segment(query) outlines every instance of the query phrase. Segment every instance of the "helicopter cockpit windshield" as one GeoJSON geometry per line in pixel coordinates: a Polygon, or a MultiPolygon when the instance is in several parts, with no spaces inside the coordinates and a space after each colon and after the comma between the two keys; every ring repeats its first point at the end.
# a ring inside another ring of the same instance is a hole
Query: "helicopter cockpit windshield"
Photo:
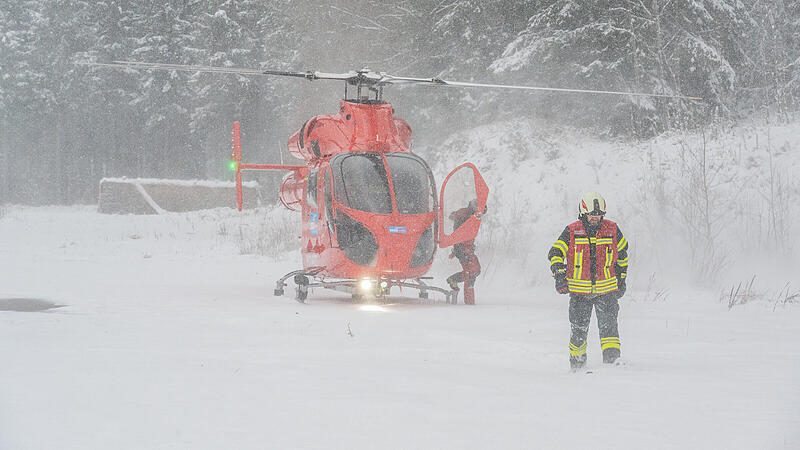
{"type": "MultiPolygon", "coordinates": [[[[331,162],[335,187],[336,201],[346,207],[365,212],[387,214],[392,213],[392,202],[387,171],[380,154],[364,153],[350,153],[336,156],[331,162]]],[[[435,206],[434,186],[432,176],[425,162],[415,155],[406,153],[386,153],[386,158],[393,183],[398,211],[402,214],[413,214],[426,213],[434,210],[435,206]]]]}
{"type": "Polygon", "coordinates": [[[426,163],[420,158],[415,155],[407,153],[387,153],[386,157],[394,188],[398,212],[402,214],[418,214],[433,211],[435,207],[435,185],[430,171],[426,163]]]}
{"type": "Polygon", "coordinates": [[[343,205],[350,208],[366,212],[387,214],[392,212],[392,204],[387,175],[381,156],[377,154],[350,153],[338,156],[331,161],[335,186],[336,200],[343,205]]]}

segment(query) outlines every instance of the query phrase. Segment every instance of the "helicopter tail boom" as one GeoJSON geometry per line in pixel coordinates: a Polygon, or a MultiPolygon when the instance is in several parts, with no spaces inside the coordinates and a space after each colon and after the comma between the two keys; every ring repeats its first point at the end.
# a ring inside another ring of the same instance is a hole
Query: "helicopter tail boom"
{"type": "MultiPolygon", "coordinates": [[[[293,171],[294,175],[298,175],[306,166],[300,165],[259,164],[245,164],[241,163],[242,155],[241,149],[240,124],[238,121],[233,123],[232,132],[232,143],[231,166],[235,171],[235,178],[237,201],[237,208],[240,212],[243,208],[243,196],[242,179],[241,170],[282,170],[293,171]]],[[[288,206],[284,201],[284,205],[288,206]]]]}

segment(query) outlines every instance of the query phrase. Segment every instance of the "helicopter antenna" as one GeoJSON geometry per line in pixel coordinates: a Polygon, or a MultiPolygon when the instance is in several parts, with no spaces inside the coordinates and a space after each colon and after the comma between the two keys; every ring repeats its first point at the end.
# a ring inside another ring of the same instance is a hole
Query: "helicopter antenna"
{"type": "Polygon", "coordinates": [[[533,86],[479,83],[445,80],[437,77],[427,78],[396,76],[390,75],[383,72],[375,72],[367,68],[343,73],[330,73],[314,71],[299,72],[295,71],[251,69],[247,68],[168,64],[129,61],[114,61],[110,63],[78,62],[77,64],[92,66],[129,69],[137,69],[200,72],[246,75],[264,75],[303,78],[310,81],[323,80],[338,80],[345,81],[345,100],[348,94],[348,86],[356,86],[357,101],[365,101],[361,97],[363,87],[377,95],[375,101],[381,101],[384,86],[395,84],[409,84],[442,87],[502,89],[579,93],[680,99],[694,101],[702,101],[700,97],[667,94],[564,88],[533,86]]]}

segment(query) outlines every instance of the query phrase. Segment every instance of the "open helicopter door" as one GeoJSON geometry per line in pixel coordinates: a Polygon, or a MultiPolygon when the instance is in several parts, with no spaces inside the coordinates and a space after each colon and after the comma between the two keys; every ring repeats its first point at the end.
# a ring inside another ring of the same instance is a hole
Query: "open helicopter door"
{"type": "Polygon", "coordinates": [[[482,217],[485,212],[489,189],[480,173],[472,163],[465,163],[455,169],[445,178],[441,188],[438,215],[439,247],[443,248],[474,239],[478,232],[482,217]]]}

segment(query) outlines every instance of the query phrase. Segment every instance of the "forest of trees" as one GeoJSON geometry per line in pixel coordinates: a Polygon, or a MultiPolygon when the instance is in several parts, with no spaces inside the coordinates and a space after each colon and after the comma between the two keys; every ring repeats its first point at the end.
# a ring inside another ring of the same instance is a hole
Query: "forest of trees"
{"type": "Polygon", "coordinates": [[[677,128],[689,128],[756,115],[772,121],[795,120],[800,92],[800,3],[788,0],[517,0],[432,2],[428,0],[336,0],[332,1],[252,0],[23,0],[4,2],[0,12],[0,202],[29,204],[94,202],[100,177],[109,176],[225,179],[231,121],[241,120],[246,157],[253,162],[276,162],[288,136],[311,115],[333,113],[344,88],[337,83],[228,75],[106,69],[76,63],[122,60],[304,71],[344,72],[365,66],[395,75],[440,78],[465,81],[702,96],[704,103],[622,96],[597,100],[596,96],[404,87],[386,93],[399,114],[414,127],[416,139],[431,142],[481,121],[498,120],[511,115],[530,115],[611,135],[640,138],[677,128]]]}

